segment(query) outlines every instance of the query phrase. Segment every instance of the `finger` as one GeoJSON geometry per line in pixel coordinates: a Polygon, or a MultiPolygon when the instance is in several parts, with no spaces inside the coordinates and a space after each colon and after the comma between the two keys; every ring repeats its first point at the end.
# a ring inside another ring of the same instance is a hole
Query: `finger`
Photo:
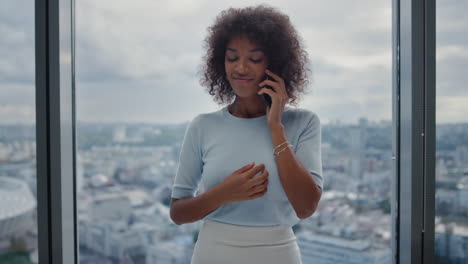
{"type": "Polygon", "coordinates": [[[255,186],[263,183],[267,181],[268,181],[269,172],[265,169],[262,174],[258,177],[256,178],[252,178],[251,181],[251,186],[255,186]]]}
{"type": "Polygon", "coordinates": [[[250,190],[249,195],[250,196],[260,192],[265,192],[267,188],[266,185],[261,185],[256,187],[255,187],[250,190]]]}
{"type": "Polygon", "coordinates": [[[250,200],[256,199],[261,197],[265,194],[267,190],[266,189],[263,191],[250,196],[249,197],[250,200]]]}
{"type": "Polygon", "coordinates": [[[246,175],[247,178],[251,178],[257,174],[261,171],[265,169],[265,165],[263,164],[259,164],[259,165],[252,168],[246,172],[245,171],[246,175]]]}
{"type": "Polygon", "coordinates": [[[266,88],[263,88],[261,89],[256,93],[260,95],[264,93],[265,93],[269,95],[273,98],[273,97],[277,97],[277,93],[274,91],[270,89],[266,88]]]}
{"type": "Polygon", "coordinates": [[[278,75],[274,73],[267,69],[266,70],[266,74],[270,76],[275,80],[278,82],[282,83],[283,84],[284,84],[284,80],[278,75]]]}
{"type": "Polygon", "coordinates": [[[281,90],[281,87],[279,83],[277,82],[275,82],[271,80],[265,80],[260,83],[259,84],[260,87],[265,87],[263,86],[268,85],[272,87],[274,91],[278,92],[279,91],[281,90]]]}
{"type": "Polygon", "coordinates": [[[268,185],[268,179],[266,179],[264,180],[251,183],[250,184],[250,188],[255,188],[255,187],[263,185],[266,186],[268,185]]]}
{"type": "Polygon", "coordinates": [[[265,181],[260,182],[260,184],[257,184],[251,187],[250,189],[252,189],[260,187],[264,187],[264,188],[268,186],[269,181],[267,180],[263,180],[265,181]]]}
{"type": "Polygon", "coordinates": [[[272,79],[276,81],[277,86],[274,86],[273,89],[284,98],[289,98],[289,93],[286,88],[285,85],[284,79],[282,78],[278,75],[274,73],[267,69],[265,71],[268,76],[272,77],[272,79]],[[276,89],[277,88],[279,89],[276,89]]]}
{"type": "Polygon", "coordinates": [[[234,173],[241,174],[239,173],[243,173],[247,171],[252,168],[253,165],[254,167],[255,162],[253,162],[240,168],[235,171],[234,173]]]}

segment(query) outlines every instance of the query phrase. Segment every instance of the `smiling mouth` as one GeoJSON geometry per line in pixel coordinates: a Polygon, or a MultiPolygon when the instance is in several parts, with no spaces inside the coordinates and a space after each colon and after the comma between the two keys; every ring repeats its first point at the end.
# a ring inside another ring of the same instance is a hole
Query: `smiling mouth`
{"type": "Polygon", "coordinates": [[[236,78],[232,78],[237,82],[243,83],[251,81],[254,79],[248,79],[236,78]]]}

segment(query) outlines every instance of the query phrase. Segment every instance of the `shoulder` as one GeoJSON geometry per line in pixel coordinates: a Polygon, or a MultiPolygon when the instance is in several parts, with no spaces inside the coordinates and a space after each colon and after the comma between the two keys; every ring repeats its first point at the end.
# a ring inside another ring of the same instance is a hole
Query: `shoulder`
{"type": "Polygon", "coordinates": [[[303,125],[307,125],[320,126],[320,119],[318,115],[313,111],[308,109],[295,107],[288,106],[287,105],[283,114],[284,118],[289,122],[291,122],[303,125]]]}
{"type": "Polygon", "coordinates": [[[201,113],[197,114],[190,122],[190,126],[196,128],[201,128],[209,126],[213,124],[216,124],[222,117],[222,109],[216,111],[201,113]]]}

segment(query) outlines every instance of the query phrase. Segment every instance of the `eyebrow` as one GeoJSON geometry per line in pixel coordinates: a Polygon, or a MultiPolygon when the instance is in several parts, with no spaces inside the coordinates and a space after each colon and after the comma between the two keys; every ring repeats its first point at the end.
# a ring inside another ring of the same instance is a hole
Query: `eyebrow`
{"type": "MultiPolygon", "coordinates": [[[[264,51],[260,48],[256,48],[249,51],[250,52],[255,52],[262,51],[262,52],[264,51]]],[[[237,52],[237,50],[232,48],[227,47],[229,48],[226,49],[229,51],[237,52]]]]}

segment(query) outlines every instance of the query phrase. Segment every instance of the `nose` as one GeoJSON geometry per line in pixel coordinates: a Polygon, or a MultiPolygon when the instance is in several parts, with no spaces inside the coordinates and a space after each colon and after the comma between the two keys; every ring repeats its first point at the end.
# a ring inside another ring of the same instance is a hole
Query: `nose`
{"type": "Polygon", "coordinates": [[[237,63],[235,69],[239,74],[242,74],[247,72],[247,67],[245,59],[241,58],[240,58],[237,63]]]}

